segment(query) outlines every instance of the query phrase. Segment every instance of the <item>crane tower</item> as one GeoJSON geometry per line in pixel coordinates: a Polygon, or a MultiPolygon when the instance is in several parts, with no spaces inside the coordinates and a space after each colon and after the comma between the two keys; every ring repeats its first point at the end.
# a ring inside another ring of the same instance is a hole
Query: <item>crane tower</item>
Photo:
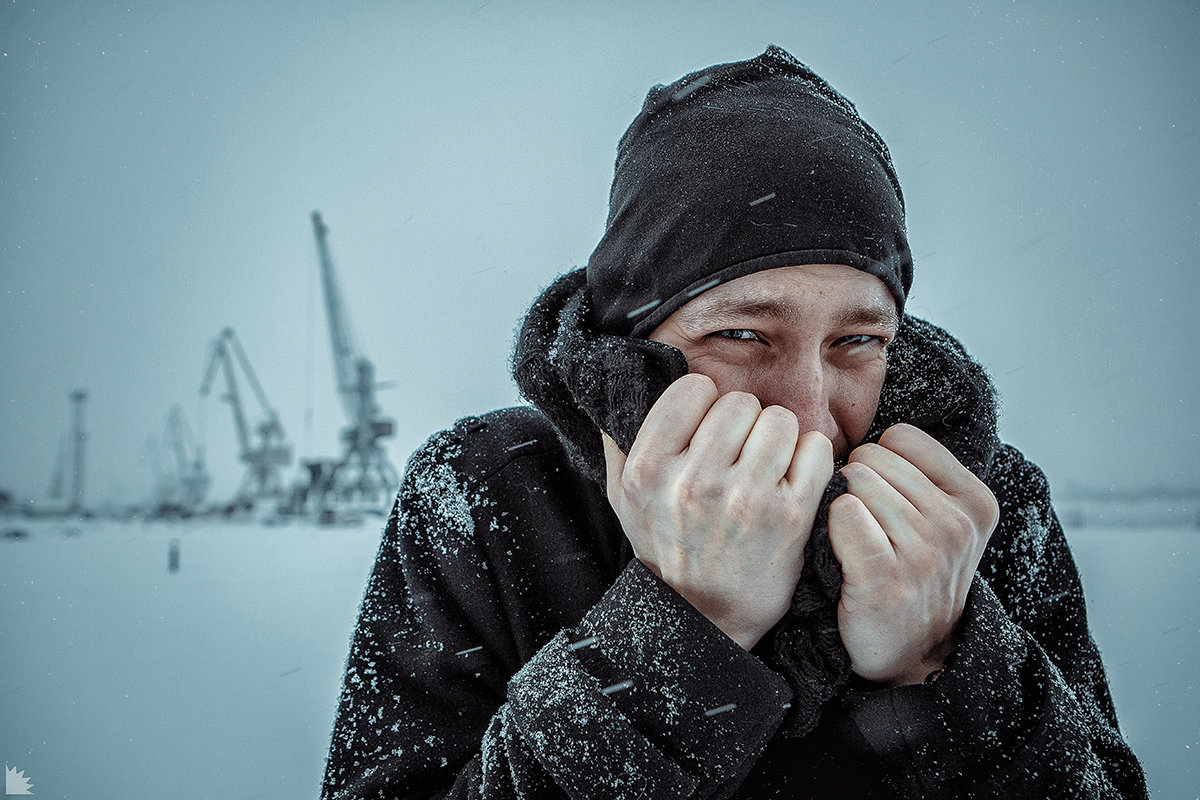
{"type": "Polygon", "coordinates": [[[222,368],[226,385],[225,399],[231,405],[240,451],[240,460],[247,464],[247,473],[235,499],[236,504],[247,504],[258,498],[278,497],[284,493],[279,469],[291,461],[291,450],[276,412],[270,405],[232,328],[225,328],[212,344],[207,368],[200,391],[201,396],[208,396],[218,367],[222,368]],[[236,380],[235,358],[245,379],[250,385],[260,405],[264,418],[255,428],[257,439],[252,442],[236,380]]]}
{"type": "Polygon", "coordinates": [[[85,514],[84,503],[84,474],[86,433],[84,425],[84,409],[88,394],[84,389],[77,389],[69,394],[72,406],[72,421],[69,439],[64,442],[59,454],[59,461],[52,478],[50,497],[57,499],[62,498],[64,491],[63,487],[67,456],[71,459],[71,492],[66,510],[67,514],[76,515],[85,514]]]}
{"type": "Polygon", "coordinates": [[[324,505],[328,500],[377,502],[388,499],[396,490],[398,475],[378,440],[393,435],[393,420],[382,416],[375,398],[374,364],[356,350],[342,301],[327,241],[328,230],[318,211],[311,214],[316,241],[338,393],[349,423],[340,435],[345,447],[342,456],[325,474],[313,468],[315,486],[324,505]]]}
{"type": "Polygon", "coordinates": [[[86,390],[78,389],[71,393],[70,397],[73,407],[72,438],[74,442],[73,455],[73,470],[72,495],[68,511],[74,514],[82,513],[84,509],[84,450],[86,439],[83,417],[84,407],[87,397],[86,390]]]}

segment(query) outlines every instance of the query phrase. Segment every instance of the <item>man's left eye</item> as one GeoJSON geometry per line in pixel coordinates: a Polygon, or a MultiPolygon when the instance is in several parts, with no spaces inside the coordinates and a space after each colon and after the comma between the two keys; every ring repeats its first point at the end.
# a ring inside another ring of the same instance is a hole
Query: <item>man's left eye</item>
{"type": "Polygon", "coordinates": [[[845,344],[853,346],[858,345],[865,344],[876,341],[882,344],[886,344],[886,340],[879,336],[868,334],[859,334],[839,337],[838,344],[845,344]]]}

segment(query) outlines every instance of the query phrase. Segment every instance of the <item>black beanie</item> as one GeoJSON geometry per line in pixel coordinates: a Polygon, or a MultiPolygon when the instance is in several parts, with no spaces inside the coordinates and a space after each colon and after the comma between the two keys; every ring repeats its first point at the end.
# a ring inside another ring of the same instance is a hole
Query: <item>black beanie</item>
{"type": "Polygon", "coordinates": [[[591,297],[591,323],[598,331],[644,338],[684,303],[717,284],[773,267],[827,263],[848,265],[881,278],[893,296],[900,314],[912,280],[912,262],[905,231],[903,198],[885,143],[858,115],[853,105],[801,62],[773,44],[756,59],[709,67],[649,91],[642,109],[620,141],[605,233],[587,263],[587,281],[591,297]]]}

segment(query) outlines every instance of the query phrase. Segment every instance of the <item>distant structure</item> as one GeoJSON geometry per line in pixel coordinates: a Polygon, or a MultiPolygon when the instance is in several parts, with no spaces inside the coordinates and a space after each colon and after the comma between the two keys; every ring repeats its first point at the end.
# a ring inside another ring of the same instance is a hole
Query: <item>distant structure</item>
{"type": "Polygon", "coordinates": [[[277,414],[268,401],[232,328],[225,328],[212,343],[207,367],[200,391],[201,396],[208,396],[219,367],[225,378],[226,393],[222,398],[231,405],[240,450],[239,459],[247,465],[247,472],[234,500],[234,506],[251,506],[256,499],[277,498],[283,495],[283,484],[280,476],[281,468],[291,462],[292,452],[277,414]],[[237,366],[258,400],[264,419],[255,426],[256,439],[252,442],[238,387],[237,366]]]}
{"type": "Polygon", "coordinates": [[[67,509],[69,514],[82,514],[84,509],[84,456],[86,437],[84,425],[84,408],[87,398],[87,392],[82,389],[78,389],[69,394],[72,405],[72,433],[73,449],[72,486],[71,499],[67,509]]]}
{"type": "Polygon", "coordinates": [[[206,499],[211,480],[205,463],[203,447],[197,443],[179,405],[173,405],[169,412],[162,442],[151,436],[147,443],[147,448],[155,478],[155,502],[154,515],[159,516],[190,516],[198,512],[206,499]],[[167,468],[163,462],[164,454],[170,456],[174,463],[173,468],[167,468]]]}
{"type": "Polygon", "coordinates": [[[206,500],[211,478],[206,467],[203,447],[197,443],[178,405],[173,405],[169,412],[166,433],[166,446],[174,453],[179,490],[179,504],[190,513],[196,511],[206,500]]]}
{"type": "Polygon", "coordinates": [[[318,211],[311,214],[318,253],[338,393],[350,424],[340,434],[345,447],[342,457],[336,462],[313,461],[307,464],[311,477],[311,490],[316,490],[318,502],[323,509],[331,502],[361,502],[375,503],[388,498],[394,493],[398,482],[398,476],[378,440],[393,435],[393,420],[382,416],[375,398],[374,364],[355,348],[337,282],[327,240],[328,231],[318,211]]]}
{"type": "Polygon", "coordinates": [[[83,419],[84,407],[87,397],[87,392],[79,388],[69,395],[72,405],[72,421],[69,437],[63,442],[59,452],[59,459],[51,483],[49,494],[52,499],[64,499],[64,485],[68,459],[70,463],[71,475],[71,487],[65,510],[67,514],[78,515],[84,512],[84,452],[86,437],[83,419]]]}

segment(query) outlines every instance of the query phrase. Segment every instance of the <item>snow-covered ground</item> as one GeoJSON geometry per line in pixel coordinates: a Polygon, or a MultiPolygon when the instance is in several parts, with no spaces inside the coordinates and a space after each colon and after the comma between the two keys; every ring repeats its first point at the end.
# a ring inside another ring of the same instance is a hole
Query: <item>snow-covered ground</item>
{"type": "MultiPolygon", "coordinates": [[[[350,633],[378,540],[381,521],[354,528],[278,527],[212,522],[174,523],[59,522],[0,519],[0,531],[24,530],[24,538],[0,537],[0,760],[31,779],[35,798],[119,797],[124,800],[316,797],[350,633]],[[173,540],[178,543],[178,572],[168,570],[173,540]]],[[[1193,528],[1088,528],[1069,533],[1088,595],[1094,634],[1104,653],[1124,731],[1147,768],[1153,794],[1165,798],[1196,798],[1200,775],[1200,531],[1193,528]]]]}

